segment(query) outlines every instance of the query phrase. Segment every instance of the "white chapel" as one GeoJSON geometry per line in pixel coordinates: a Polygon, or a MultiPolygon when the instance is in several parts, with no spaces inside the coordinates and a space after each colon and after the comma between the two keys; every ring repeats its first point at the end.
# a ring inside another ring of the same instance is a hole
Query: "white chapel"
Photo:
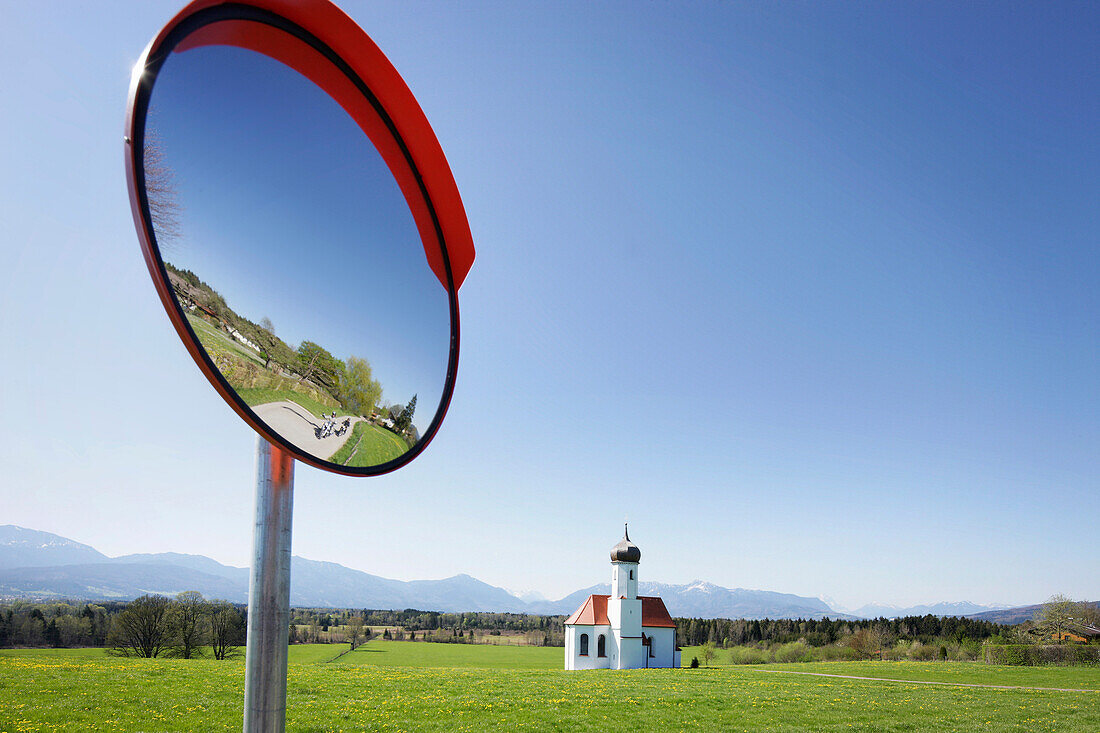
{"type": "Polygon", "coordinates": [[[629,540],[628,530],[624,527],[624,538],[611,549],[612,578],[610,595],[591,595],[565,622],[565,670],[659,668],[680,667],[680,650],[676,645],[676,631],[675,624],[660,597],[642,597],[637,595],[640,549],[629,540]]]}

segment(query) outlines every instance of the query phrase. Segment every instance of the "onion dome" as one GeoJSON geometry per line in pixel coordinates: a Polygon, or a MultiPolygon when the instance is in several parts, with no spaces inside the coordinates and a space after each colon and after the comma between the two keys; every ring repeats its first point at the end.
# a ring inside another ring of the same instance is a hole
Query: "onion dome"
{"type": "Polygon", "coordinates": [[[619,562],[640,563],[640,550],[635,544],[630,541],[626,525],[624,525],[624,538],[611,549],[610,556],[612,562],[619,562]]]}

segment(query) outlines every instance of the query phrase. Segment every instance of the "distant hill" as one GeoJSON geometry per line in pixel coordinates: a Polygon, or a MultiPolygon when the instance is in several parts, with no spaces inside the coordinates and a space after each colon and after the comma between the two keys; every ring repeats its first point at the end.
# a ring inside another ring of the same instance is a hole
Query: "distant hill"
{"type": "MultiPolygon", "coordinates": [[[[982,612],[968,615],[968,618],[987,621],[1007,625],[1017,624],[1032,619],[1038,611],[1042,608],[1042,604],[1030,605],[982,612]]],[[[1093,601],[1093,605],[1100,608],[1100,601],[1093,601]]]]}
{"type": "MultiPolygon", "coordinates": [[[[249,569],[224,565],[203,555],[173,553],[135,554],[109,558],[92,547],[49,533],[9,525],[0,527],[0,598],[64,598],[98,600],[127,600],[149,593],[170,595],[187,590],[199,590],[205,597],[247,602],[249,569]]],[[[346,608],[402,609],[409,608],[447,612],[482,611],[565,615],[577,609],[588,595],[609,593],[609,583],[581,589],[555,602],[529,595],[524,599],[465,574],[439,580],[402,581],[384,578],[337,564],[293,557],[291,603],[296,606],[346,608]]],[[[820,599],[770,591],[725,588],[701,580],[682,585],[640,582],[640,594],[660,596],[673,616],[707,618],[812,618],[853,619],[859,616],[958,615],[966,613],[979,618],[1002,612],[967,603],[909,607],[865,606],[854,615],[838,612],[820,599]]]]}
{"type": "Polygon", "coordinates": [[[1003,624],[1016,624],[1031,619],[1037,611],[1042,607],[1039,603],[1033,605],[987,611],[968,615],[969,618],[1003,624]]]}
{"type": "Polygon", "coordinates": [[[547,602],[550,600],[540,592],[536,590],[519,590],[508,588],[504,588],[507,592],[523,601],[528,603],[547,602]]]}
{"type": "Polygon", "coordinates": [[[234,581],[247,584],[249,580],[249,569],[223,565],[210,558],[198,555],[169,552],[165,553],[124,555],[111,559],[111,562],[125,564],[150,564],[154,565],[182,567],[234,581]]]}
{"type": "Polygon", "coordinates": [[[148,563],[117,563],[109,561],[102,563],[41,567],[7,568],[0,570],[0,597],[39,598],[63,598],[97,600],[129,600],[144,594],[174,595],[187,590],[199,590],[205,597],[244,602],[247,596],[247,581],[242,585],[229,580],[183,567],[148,563]]]}
{"type": "Polygon", "coordinates": [[[961,602],[944,602],[904,607],[882,604],[868,604],[851,612],[855,616],[868,619],[883,618],[891,619],[909,616],[919,616],[930,615],[943,617],[956,616],[968,616],[980,613],[996,611],[1003,607],[975,604],[965,600],[961,602]]]}
{"type": "Polygon", "coordinates": [[[109,558],[91,547],[51,533],[19,527],[14,525],[1,525],[0,530],[0,568],[8,568],[38,566],[43,567],[84,563],[106,562],[109,558]]]}
{"type": "MultiPolygon", "coordinates": [[[[129,600],[148,593],[172,595],[185,590],[197,590],[205,596],[244,603],[248,599],[249,569],[224,565],[206,556],[176,553],[134,554],[110,558],[90,547],[50,533],[9,525],[0,527],[0,598],[78,598],[94,600],[129,600]]],[[[310,607],[417,608],[447,612],[488,611],[531,613],[529,605],[506,591],[463,574],[445,579],[407,582],[379,577],[338,564],[292,557],[291,604],[310,607]]]]}
{"type": "Polygon", "coordinates": [[[400,609],[411,608],[449,612],[476,611],[491,611],[525,613],[529,612],[527,604],[506,591],[463,574],[439,580],[403,581],[383,578],[337,564],[293,557],[291,575],[292,580],[291,601],[293,605],[320,607],[400,609]]]}
{"type": "MultiPolygon", "coordinates": [[[[677,617],[762,619],[767,618],[855,618],[834,610],[820,599],[762,590],[730,589],[699,580],[688,584],[678,585],[639,581],[639,595],[660,596],[672,616],[677,617]]],[[[543,609],[535,612],[562,614],[573,613],[590,594],[606,594],[610,592],[610,583],[597,585],[577,591],[556,602],[532,603],[531,607],[543,609]]]]}

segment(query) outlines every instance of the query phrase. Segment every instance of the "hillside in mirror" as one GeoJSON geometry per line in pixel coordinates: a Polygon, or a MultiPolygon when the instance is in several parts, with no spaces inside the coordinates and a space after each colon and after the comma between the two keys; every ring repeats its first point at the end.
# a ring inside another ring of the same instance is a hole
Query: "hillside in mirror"
{"type": "Polygon", "coordinates": [[[257,417],[283,438],[314,457],[350,467],[375,466],[397,458],[415,444],[436,415],[445,381],[450,339],[448,294],[428,265],[423,244],[401,190],[370,140],[336,102],[299,73],[259,53],[226,46],[205,46],[171,54],[159,73],[151,97],[144,144],[146,187],[157,243],[172,291],[194,334],[222,376],[257,417]]]}

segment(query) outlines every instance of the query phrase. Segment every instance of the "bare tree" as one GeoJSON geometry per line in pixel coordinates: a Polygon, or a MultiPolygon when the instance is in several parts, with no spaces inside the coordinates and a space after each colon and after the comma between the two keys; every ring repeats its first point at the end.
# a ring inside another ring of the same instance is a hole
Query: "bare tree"
{"type": "Polygon", "coordinates": [[[1036,627],[1045,637],[1052,638],[1061,643],[1065,641],[1067,632],[1071,632],[1075,627],[1087,624],[1091,615],[1089,608],[1090,604],[1082,602],[1076,602],[1062,594],[1055,594],[1048,599],[1035,614],[1033,619],[1036,627]]]}
{"type": "Polygon", "coordinates": [[[171,604],[169,615],[170,635],[170,646],[175,656],[188,659],[201,654],[201,647],[205,645],[208,634],[209,605],[198,591],[187,591],[179,594],[171,604]]]}
{"type": "Polygon", "coordinates": [[[122,656],[156,657],[165,650],[169,640],[169,628],[168,619],[170,600],[162,596],[146,595],[133,601],[114,618],[108,639],[110,653],[122,656]]]}
{"type": "Polygon", "coordinates": [[[174,173],[165,160],[162,142],[157,132],[151,128],[147,128],[145,133],[143,153],[145,188],[150,215],[158,244],[162,246],[180,236],[180,218],[181,207],[178,201],[178,192],[174,173]]]}
{"type": "Polygon", "coordinates": [[[361,616],[356,615],[349,618],[345,626],[345,639],[350,645],[352,650],[356,649],[364,640],[364,631],[363,620],[361,616]]]}
{"type": "Polygon", "coordinates": [[[240,613],[233,605],[226,601],[217,600],[208,603],[210,633],[209,638],[213,656],[218,660],[222,660],[237,656],[244,641],[244,624],[240,613]]]}
{"type": "Polygon", "coordinates": [[[873,658],[877,652],[881,652],[886,640],[886,630],[878,623],[858,629],[845,640],[845,644],[851,648],[864,658],[873,658]]]}

